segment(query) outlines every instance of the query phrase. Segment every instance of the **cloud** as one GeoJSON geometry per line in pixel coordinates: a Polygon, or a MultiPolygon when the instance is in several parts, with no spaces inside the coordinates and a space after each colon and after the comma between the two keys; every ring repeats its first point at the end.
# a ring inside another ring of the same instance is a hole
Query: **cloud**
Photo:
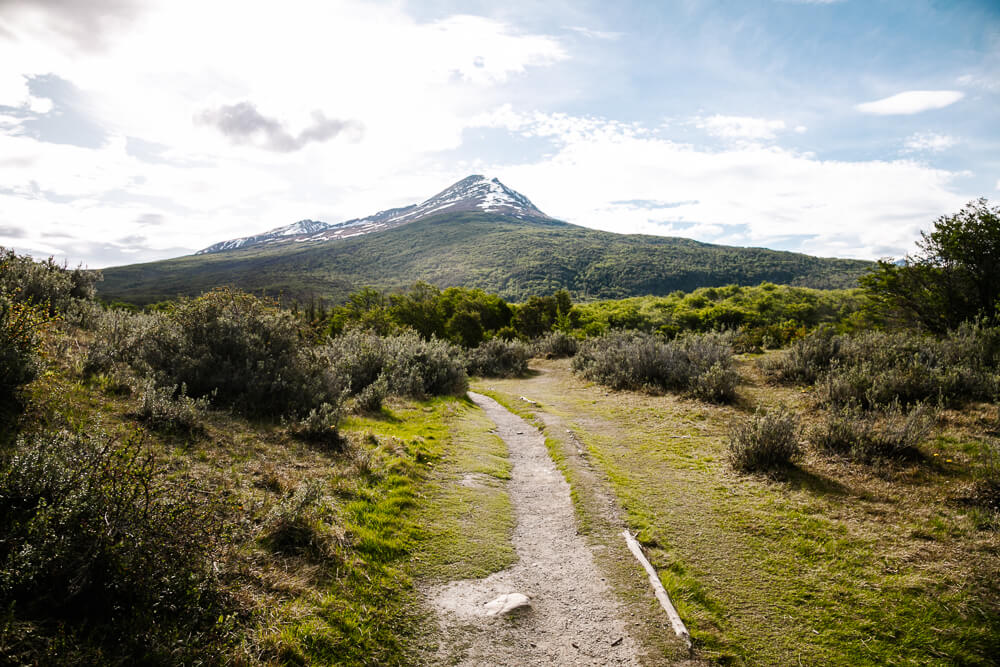
{"type": "Polygon", "coordinates": [[[959,101],[964,97],[964,93],[960,91],[948,90],[916,90],[903,92],[892,96],[875,101],[858,104],[854,107],[861,112],[879,115],[908,115],[946,107],[959,101]]]}
{"type": "Polygon", "coordinates": [[[147,226],[158,226],[164,224],[165,218],[163,215],[151,213],[147,213],[141,215],[136,218],[135,222],[140,225],[147,226]]]}
{"type": "Polygon", "coordinates": [[[213,110],[205,110],[196,117],[196,121],[213,126],[234,143],[254,145],[277,152],[295,152],[314,142],[324,142],[335,137],[346,130],[356,133],[362,128],[358,122],[329,119],[320,111],[313,112],[312,124],[304,128],[296,135],[291,134],[282,123],[275,119],[263,115],[250,102],[241,102],[232,105],[225,105],[213,110]]]}
{"type": "Polygon", "coordinates": [[[24,229],[15,226],[5,225],[0,225],[0,237],[11,238],[25,238],[26,236],[24,229]]]}
{"type": "Polygon", "coordinates": [[[672,202],[644,199],[630,199],[628,200],[618,200],[610,202],[611,205],[617,206],[621,206],[639,209],[667,209],[696,204],[700,202],[692,200],[672,202]]]}
{"type": "Polygon", "coordinates": [[[0,31],[19,37],[28,37],[42,29],[47,29],[87,51],[103,50],[114,32],[128,27],[142,12],[144,3],[137,0],[89,0],[82,2],[71,0],[4,0],[0,5],[0,31]]]}
{"type": "Polygon", "coordinates": [[[931,132],[923,132],[921,133],[916,133],[907,138],[904,144],[904,148],[905,152],[941,152],[956,145],[958,141],[954,136],[938,134],[931,132]]]}
{"type": "Polygon", "coordinates": [[[739,139],[754,140],[773,139],[777,133],[785,129],[785,122],[781,120],[773,120],[743,116],[726,116],[717,114],[712,116],[699,118],[694,121],[695,126],[713,136],[730,139],[739,139]]]}
{"type": "Polygon", "coordinates": [[[566,26],[564,29],[575,32],[587,38],[611,41],[617,40],[624,36],[624,33],[611,31],[601,31],[579,26],[566,26]]]}
{"type": "Polygon", "coordinates": [[[996,92],[1000,91],[1000,77],[995,77],[967,74],[957,78],[957,83],[964,86],[975,88],[989,92],[996,92]]]}
{"type": "Polygon", "coordinates": [[[958,210],[972,195],[954,191],[959,174],[908,160],[845,161],[820,159],[808,153],[756,143],[734,144],[725,149],[676,142],[613,121],[602,124],[600,119],[526,114],[500,109],[494,122],[516,132],[545,134],[553,144],[548,157],[535,163],[488,167],[506,181],[532,184],[528,195],[546,213],[575,224],[624,233],[677,234],[717,243],[774,247],[825,256],[842,256],[874,259],[885,254],[903,255],[936,217],[958,210]],[[655,210],[640,205],[644,200],[679,204],[668,210],[655,210]]]}

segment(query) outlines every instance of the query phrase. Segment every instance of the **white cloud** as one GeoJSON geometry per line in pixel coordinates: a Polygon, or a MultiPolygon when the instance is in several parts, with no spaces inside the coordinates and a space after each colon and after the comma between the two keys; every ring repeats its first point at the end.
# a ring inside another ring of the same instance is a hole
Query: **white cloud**
{"type": "Polygon", "coordinates": [[[904,143],[904,148],[906,152],[941,152],[956,145],[958,141],[955,137],[948,135],[944,135],[931,132],[916,133],[907,138],[904,143]]]}
{"type": "Polygon", "coordinates": [[[930,110],[944,108],[964,98],[964,93],[960,91],[948,90],[915,90],[902,92],[892,96],[871,102],[857,104],[855,108],[861,112],[879,115],[908,115],[930,110]]]}
{"type": "Polygon", "coordinates": [[[621,32],[595,30],[579,26],[566,26],[565,29],[575,32],[588,38],[612,41],[620,39],[625,34],[621,32]]]}
{"type": "MultiPolygon", "coordinates": [[[[52,101],[30,97],[25,77],[49,72],[73,84],[88,104],[87,113],[110,138],[96,150],[38,141],[23,134],[23,119],[12,113],[0,117],[0,225],[28,223],[30,236],[22,245],[51,252],[56,246],[41,235],[71,226],[78,236],[102,242],[134,236],[135,218],[157,214],[168,222],[145,234],[149,251],[201,247],[310,216],[335,221],[423,198],[456,176],[453,167],[441,169],[428,156],[459,147],[470,118],[497,106],[502,86],[536,67],[545,67],[569,57],[554,37],[523,32],[502,21],[460,14],[425,23],[415,20],[396,3],[382,6],[359,0],[290,0],[281,6],[237,1],[155,0],[139,11],[127,11],[127,29],[115,31],[113,21],[93,48],[81,48],[79,31],[66,30],[72,24],[59,3],[30,5],[6,15],[0,38],[0,104],[45,114],[52,101]],[[213,123],[196,122],[210,111],[242,104],[253,105],[273,132],[254,141],[234,141],[213,123]],[[127,154],[126,136],[165,147],[154,164],[127,154]],[[294,151],[261,151],[260,142],[298,148],[294,151]],[[340,119],[349,132],[328,131],[340,119]],[[45,12],[64,12],[54,19],[45,12]]],[[[73,244],[59,248],[72,257],[73,244]]]]}
{"type": "Polygon", "coordinates": [[[726,116],[717,114],[709,117],[696,118],[693,125],[713,136],[730,139],[739,139],[754,140],[773,139],[777,133],[785,129],[785,121],[742,116],[726,116]]]}
{"type": "Polygon", "coordinates": [[[908,160],[852,162],[825,160],[778,147],[746,144],[719,151],[671,141],[598,119],[522,115],[507,109],[498,111],[494,124],[521,132],[545,134],[556,146],[551,156],[536,163],[492,168],[513,184],[531,184],[530,198],[546,213],[571,222],[610,231],[690,236],[711,242],[766,246],[778,243],[812,254],[875,258],[887,255],[901,256],[911,249],[919,231],[940,215],[958,210],[970,197],[952,191],[956,174],[908,160]],[[679,202],[668,209],[636,205],[643,200],[679,202]]]}
{"type": "Polygon", "coordinates": [[[961,85],[969,87],[976,88],[990,92],[995,92],[1000,91],[1000,78],[996,77],[992,77],[977,75],[968,74],[958,77],[957,82],[961,85]]]}

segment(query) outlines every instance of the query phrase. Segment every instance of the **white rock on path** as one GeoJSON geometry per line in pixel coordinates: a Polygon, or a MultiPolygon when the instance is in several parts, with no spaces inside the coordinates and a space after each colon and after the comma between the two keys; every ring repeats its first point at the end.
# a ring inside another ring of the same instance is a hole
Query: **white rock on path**
{"type": "Polygon", "coordinates": [[[502,616],[509,615],[521,611],[527,611],[531,606],[530,598],[524,594],[518,593],[509,593],[500,596],[485,604],[486,615],[491,616],[497,615],[502,616]]]}

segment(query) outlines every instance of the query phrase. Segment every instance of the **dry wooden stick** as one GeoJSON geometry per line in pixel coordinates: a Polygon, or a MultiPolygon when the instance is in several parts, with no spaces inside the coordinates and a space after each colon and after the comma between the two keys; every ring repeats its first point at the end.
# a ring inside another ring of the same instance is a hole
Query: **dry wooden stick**
{"type": "Polygon", "coordinates": [[[669,618],[675,634],[684,641],[690,651],[692,646],[690,636],[688,631],[672,603],[655,570],[643,553],[641,547],[629,531],[625,529],[622,533],[630,550],[646,571],[656,596],[669,618]]]}

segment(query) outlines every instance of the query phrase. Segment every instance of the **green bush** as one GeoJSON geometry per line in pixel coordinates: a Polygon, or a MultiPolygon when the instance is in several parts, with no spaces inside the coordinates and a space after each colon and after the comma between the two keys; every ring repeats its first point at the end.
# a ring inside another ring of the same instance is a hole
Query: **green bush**
{"type": "Polygon", "coordinates": [[[101,433],[74,435],[63,432],[20,441],[0,472],[0,594],[8,616],[2,631],[17,634],[17,628],[37,618],[40,624],[22,637],[5,637],[1,642],[6,648],[18,643],[30,662],[32,652],[44,647],[45,662],[72,660],[49,653],[45,643],[59,635],[59,645],[98,645],[99,662],[175,662],[207,657],[199,647],[203,635],[228,608],[213,573],[212,560],[223,537],[221,529],[222,505],[174,482],[169,484],[151,457],[143,453],[139,432],[121,441],[101,433]]]}
{"type": "Polygon", "coordinates": [[[328,364],[347,379],[352,394],[360,395],[382,376],[387,380],[387,393],[420,398],[433,395],[459,395],[467,389],[467,379],[463,364],[462,350],[447,342],[436,338],[425,340],[413,331],[396,336],[384,337],[362,330],[352,330],[330,340],[322,349],[328,364]]]}
{"type": "Polygon", "coordinates": [[[429,396],[462,395],[467,390],[468,380],[464,363],[464,353],[460,348],[444,340],[433,338],[426,340],[414,333],[410,332],[397,336],[385,338],[386,360],[385,372],[389,381],[389,390],[392,394],[422,398],[429,396]]]}
{"type": "Polygon", "coordinates": [[[499,338],[494,338],[469,351],[466,366],[467,374],[484,377],[515,377],[524,375],[528,369],[528,362],[531,356],[530,349],[522,342],[515,340],[506,340],[499,338]]]}
{"type": "Polygon", "coordinates": [[[156,387],[152,380],[147,380],[141,389],[140,404],[135,416],[148,427],[162,432],[191,435],[197,434],[203,430],[202,420],[209,405],[208,398],[194,399],[187,395],[185,386],[156,387]]]}
{"type": "Polygon", "coordinates": [[[70,270],[58,264],[51,258],[41,262],[34,261],[30,256],[19,256],[11,250],[0,247],[0,292],[14,296],[17,301],[46,307],[50,313],[63,312],[77,299],[92,300],[95,295],[95,283],[102,278],[99,271],[87,271],[80,268],[70,270]]]}
{"type": "Polygon", "coordinates": [[[728,455],[731,465],[739,471],[750,472],[769,470],[789,466],[800,453],[799,439],[800,429],[797,416],[786,408],[782,407],[771,412],[759,407],[753,415],[738,421],[732,426],[728,446],[728,455]]]}
{"type": "Polygon", "coordinates": [[[909,331],[892,332],[870,331],[852,335],[833,336],[829,331],[820,331],[793,344],[783,355],[764,363],[764,370],[778,380],[816,382],[821,400],[829,405],[840,406],[856,403],[864,407],[882,408],[896,401],[906,406],[928,401],[937,401],[957,403],[967,400],[992,400],[1000,389],[1000,327],[965,323],[944,339],[909,331]]]}
{"type": "Polygon", "coordinates": [[[40,343],[40,329],[45,320],[43,313],[37,308],[27,304],[14,302],[0,293],[0,411],[5,411],[15,404],[21,387],[35,379],[40,369],[39,347],[40,343]]]}
{"type": "Polygon", "coordinates": [[[728,401],[733,399],[738,378],[733,368],[731,336],[724,334],[687,335],[671,341],[649,334],[634,332],[612,332],[600,338],[584,341],[572,363],[573,370],[588,379],[614,388],[653,391],[686,391],[707,400],[728,401]]]}
{"type": "Polygon", "coordinates": [[[346,388],[334,403],[323,403],[317,408],[312,409],[304,418],[293,423],[289,429],[292,435],[305,441],[339,448],[342,444],[339,432],[339,424],[343,414],[343,409],[347,394],[346,388]]]}
{"type": "Polygon", "coordinates": [[[389,392],[389,382],[385,374],[380,374],[377,379],[359,392],[355,398],[354,403],[354,409],[359,412],[366,413],[376,413],[381,410],[383,403],[389,392]]]}
{"type": "Polygon", "coordinates": [[[925,406],[917,406],[907,412],[895,401],[883,412],[865,410],[857,405],[842,406],[830,410],[818,424],[810,429],[809,440],[822,451],[862,462],[873,462],[878,460],[914,458],[917,454],[917,446],[927,438],[933,426],[932,412],[925,406]]]}
{"type": "Polygon", "coordinates": [[[536,356],[543,357],[549,359],[572,357],[577,353],[578,347],[578,341],[570,335],[560,331],[556,331],[548,334],[534,341],[532,345],[533,353],[536,356]]]}
{"type": "Polygon", "coordinates": [[[276,305],[241,292],[221,288],[195,299],[183,300],[164,313],[134,314],[119,310],[108,311],[100,320],[84,366],[88,374],[107,372],[120,364],[130,365],[140,376],[150,376],[160,388],[185,385],[192,397],[214,396],[212,401],[248,414],[273,416],[303,415],[323,403],[335,400],[342,390],[340,374],[330,364],[327,355],[304,340],[296,316],[279,309],[276,305]]]}

